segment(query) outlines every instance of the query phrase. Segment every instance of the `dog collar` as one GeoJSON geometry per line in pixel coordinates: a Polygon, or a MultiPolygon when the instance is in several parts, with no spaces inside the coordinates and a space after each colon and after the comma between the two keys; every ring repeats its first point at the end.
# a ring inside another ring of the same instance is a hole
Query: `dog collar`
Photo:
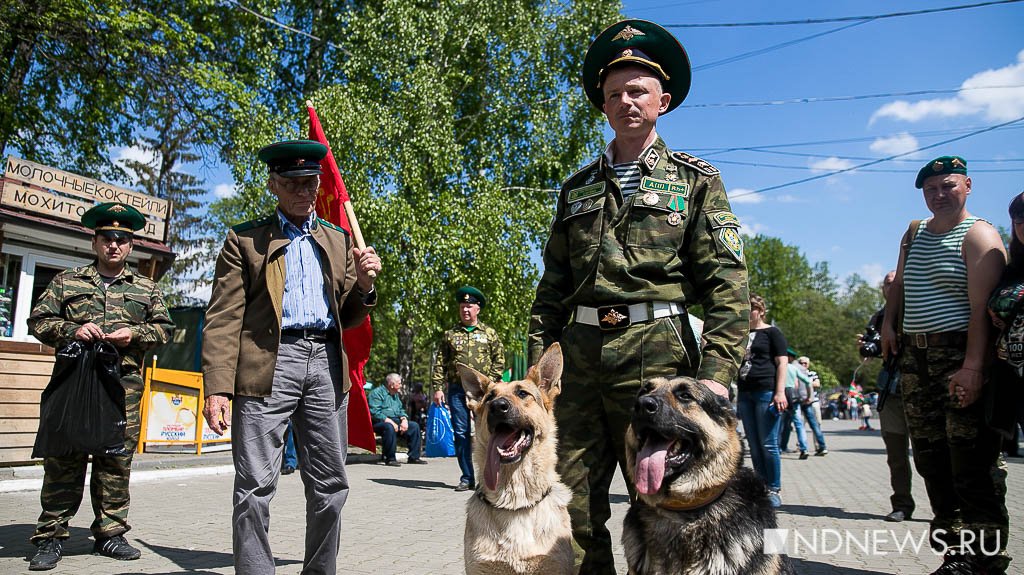
{"type": "Polygon", "coordinates": [[[538,500],[528,505],[521,507],[512,509],[504,507],[499,507],[489,500],[486,496],[483,491],[479,489],[475,491],[475,496],[489,506],[498,509],[514,510],[513,511],[533,508],[546,498],[552,493],[553,488],[549,488],[538,500]]]}
{"type": "Polygon", "coordinates": [[[719,487],[708,490],[690,499],[668,499],[658,504],[657,507],[671,511],[685,511],[697,509],[703,507],[712,503],[722,496],[728,485],[726,484],[719,487]]]}

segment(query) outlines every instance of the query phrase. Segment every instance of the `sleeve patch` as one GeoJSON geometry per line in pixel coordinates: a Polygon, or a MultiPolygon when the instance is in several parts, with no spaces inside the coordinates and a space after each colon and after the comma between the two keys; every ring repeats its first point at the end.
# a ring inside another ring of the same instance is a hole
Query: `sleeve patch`
{"type": "Polygon", "coordinates": [[[743,243],[741,237],[735,228],[729,227],[719,229],[716,233],[719,242],[737,262],[743,262],[743,243]]]}
{"type": "Polygon", "coordinates": [[[605,181],[592,184],[570,190],[566,194],[566,203],[570,204],[589,198],[600,195],[605,191],[605,181]]]}
{"type": "Polygon", "coordinates": [[[707,212],[709,223],[712,229],[716,229],[725,227],[736,228],[741,226],[739,219],[732,212],[726,211],[716,211],[714,212],[707,212]]]}

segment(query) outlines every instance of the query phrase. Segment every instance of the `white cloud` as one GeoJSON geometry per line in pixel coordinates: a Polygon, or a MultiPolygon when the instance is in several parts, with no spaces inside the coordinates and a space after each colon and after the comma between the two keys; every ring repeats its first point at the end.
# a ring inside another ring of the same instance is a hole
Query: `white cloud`
{"type": "Polygon", "coordinates": [[[134,170],[127,167],[126,162],[131,161],[135,161],[152,166],[156,166],[157,158],[155,152],[142,149],[139,145],[134,145],[129,147],[113,148],[111,155],[116,163],[132,178],[132,185],[139,185],[139,176],[134,170]]]}
{"type": "Polygon", "coordinates": [[[785,194],[774,197],[774,201],[778,203],[798,203],[802,201],[795,196],[790,194],[785,194]]]}
{"type": "Polygon", "coordinates": [[[760,203],[764,200],[762,194],[752,194],[753,190],[741,188],[735,188],[727,191],[730,204],[753,204],[760,203]]]}
{"type": "Polygon", "coordinates": [[[888,268],[879,263],[862,264],[858,269],[857,272],[861,277],[865,279],[868,284],[872,286],[880,285],[886,274],[889,270],[888,268]]]}
{"type": "MultiPolygon", "coordinates": [[[[919,141],[912,135],[906,132],[902,132],[894,136],[879,138],[870,144],[870,150],[888,156],[902,154],[916,150],[920,147],[919,141]]],[[[910,158],[919,154],[910,154],[910,158]]]]}
{"type": "Polygon", "coordinates": [[[232,184],[222,183],[216,185],[213,189],[214,196],[218,199],[223,199],[231,197],[235,194],[235,188],[232,184]]]}
{"type": "Polygon", "coordinates": [[[847,169],[854,165],[852,161],[838,158],[836,157],[830,157],[824,159],[813,161],[809,163],[809,167],[816,172],[823,172],[847,169]]]}
{"type": "Polygon", "coordinates": [[[742,236],[751,237],[760,234],[766,234],[769,232],[770,228],[756,221],[754,218],[746,216],[738,216],[741,222],[741,227],[740,232],[742,236]]]}
{"type": "Polygon", "coordinates": [[[899,120],[914,122],[931,117],[946,118],[962,116],[981,115],[991,121],[1007,121],[1024,115],[1024,49],[1017,54],[1017,61],[1005,67],[992,70],[986,70],[975,74],[963,82],[957,95],[951,98],[942,98],[912,102],[900,100],[881,106],[871,117],[870,124],[879,118],[889,117],[899,120]],[[1013,88],[997,88],[1001,86],[1022,86],[1013,88]]]}

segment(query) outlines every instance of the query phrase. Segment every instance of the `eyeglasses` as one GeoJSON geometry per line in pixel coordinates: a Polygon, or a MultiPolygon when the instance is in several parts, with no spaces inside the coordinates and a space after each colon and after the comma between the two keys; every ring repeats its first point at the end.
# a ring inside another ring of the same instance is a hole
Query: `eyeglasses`
{"type": "Polygon", "coordinates": [[[314,179],[311,181],[299,181],[294,179],[275,177],[274,181],[276,182],[277,186],[283,190],[293,194],[316,194],[319,188],[319,179],[314,179]]]}

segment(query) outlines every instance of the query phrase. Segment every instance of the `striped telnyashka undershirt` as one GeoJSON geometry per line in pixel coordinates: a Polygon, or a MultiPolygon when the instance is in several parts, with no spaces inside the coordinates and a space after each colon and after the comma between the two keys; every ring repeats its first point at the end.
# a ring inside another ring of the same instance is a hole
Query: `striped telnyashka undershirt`
{"type": "Polygon", "coordinates": [[[970,304],[967,287],[967,271],[962,252],[963,241],[967,232],[978,219],[972,215],[944,234],[935,234],[926,229],[927,220],[921,222],[906,259],[903,275],[904,291],[904,315],[903,332],[908,333],[931,333],[967,330],[970,317],[970,304]]]}
{"type": "Polygon", "coordinates": [[[640,169],[638,161],[612,165],[619,183],[621,192],[623,197],[627,197],[636,192],[639,186],[641,175],[640,169]]]}

